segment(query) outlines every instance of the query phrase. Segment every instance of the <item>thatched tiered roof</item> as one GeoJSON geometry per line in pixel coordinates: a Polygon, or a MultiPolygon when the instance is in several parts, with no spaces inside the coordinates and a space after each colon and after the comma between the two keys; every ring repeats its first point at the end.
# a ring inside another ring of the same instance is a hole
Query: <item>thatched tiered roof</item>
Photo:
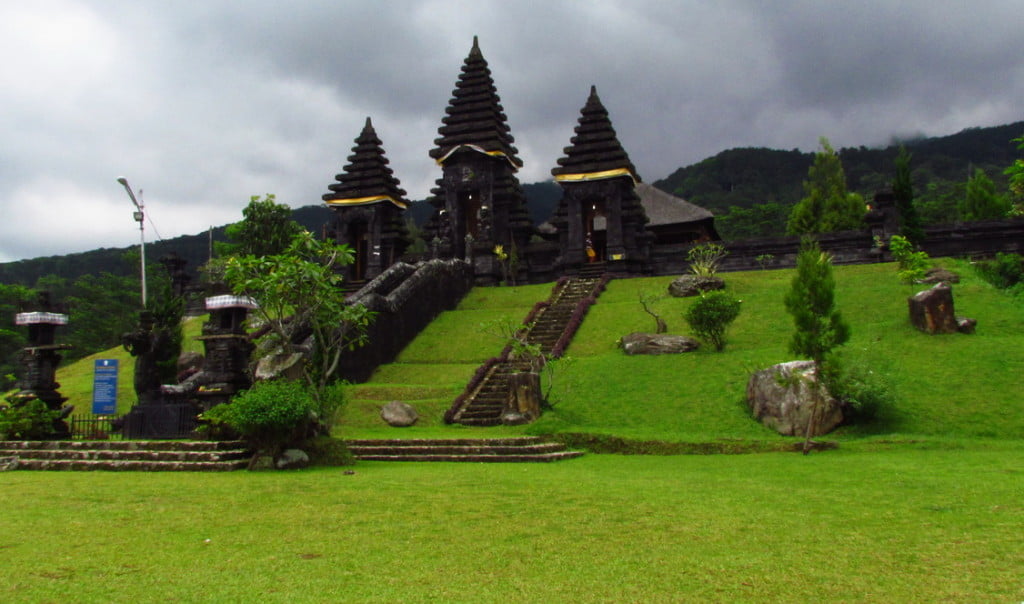
{"type": "Polygon", "coordinates": [[[350,206],[389,202],[402,209],[406,208],[409,202],[405,197],[406,193],[400,186],[399,180],[395,177],[383,150],[381,141],[378,137],[368,116],[361,134],[356,138],[352,153],[347,159],[348,163],[336,177],[337,183],[327,186],[333,192],[323,195],[323,200],[330,206],[350,206]]]}
{"type": "Polygon", "coordinates": [[[564,148],[565,156],[557,160],[559,166],[551,170],[557,182],[578,182],[627,176],[637,182],[641,180],[627,154],[618,140],[607,112],[596,92],[596,87],[592,86],[589,95],[571,139],[571,145],[564,148]]]}
{"type": "Polygon", "coordinates": [[[465,61],[441,126],[437,132],[441,135],[433,141],[437,146],[428,153],[441,164],[453,153],[465,149],[507,159],[515,169],[522,166],[509,127],[487,63],[480,50],[475,35],[472,48],[465,61]]]}

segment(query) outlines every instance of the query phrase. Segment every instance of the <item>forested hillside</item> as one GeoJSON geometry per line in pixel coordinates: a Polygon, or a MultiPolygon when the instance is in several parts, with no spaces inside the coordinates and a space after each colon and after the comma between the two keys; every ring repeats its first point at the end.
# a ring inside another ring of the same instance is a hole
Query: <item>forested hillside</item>
{"type": "MultiPolygon", "coordinates": [[[[782,234],[790,207],[803,197],[803,183],[815,154],[759,148],[740,148],[727,150],[693,165],[679,169],[654,185],[711,211],[716,215],[716,227],[725,239],[782,234]]],[[[1006,190],[1006,178],[1002,173],[1018,155],[1013,139],[1024,134],[1024,121],[1012,124],[987,128],[971,128],[950,136],[899,141],[883,149],[845,148],[838,151],[850,189],[870,200],[875,191],[890,184],[895,172],[894,162],[901,143],[913,154],[911,164],[916,206],[925,224],[956,221],[956,202],[964,196],[967,178],[977,169],[983,169],[996,184],[997,190],[1006,190]]]]}
{"type": "MultiPolygon", "coordinates": [[[[756,148],[736,148],[679,169],[653,185],[716,213],[716,229],[726,239],[782,234],[789,210],[803,195],[802,186],[814,153],[756,148]]],[[[1019,154],[1011,140],[1024,134],[1024,121],[1002,126],[968,129],[950,136],[900,141],[914,154],[911,162],[916,206],[925,224],[956,221],[956,202],[964,196],[966,179],[977,168],[983,169],[1002,191],[1007,187],[1003,171],[1019,154]]],[[[80,253],[32,259],[0,264],[0,284],[35,285],[40,277],[51,274],[71,282],[85,274],[109,273],[121,276],[134,275],[138,264],[123,257],[135,248],[107,248],[80,253]]],[[[894,162],[900,143],[882,149],[846,148],[839,150],[849,189],[870,199],[876,190],[891,183],[894,173],[894,162]]],[[[172,251],[187,260],[192,273],[210,257],[210,241],[225,241],[223,225],[206,233],[147,243],[147,255],[151,262],[172,251]]],[[[561,191],[556,183],[550,181],[522,185],[534,223],[546,221],[556,207],[561,191]]],[[[331,210],[323,206],[308,206],[294,210],[293,218],[307,229],[318,233],[331,218],[331,210]]],[[[434,211],[425,201],[414,201],[409,210],[409,218],[421,226],[434,211]]]]}

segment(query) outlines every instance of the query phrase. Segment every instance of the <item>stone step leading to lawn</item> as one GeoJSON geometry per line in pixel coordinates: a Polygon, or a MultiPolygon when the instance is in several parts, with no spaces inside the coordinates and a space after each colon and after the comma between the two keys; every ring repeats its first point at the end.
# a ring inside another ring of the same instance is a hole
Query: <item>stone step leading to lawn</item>
{"type": "Polygon", "coordinates": [[[475,462],[549,462],[578,457],[584,454],[578,451],[568,451],[563,443],[546,441],[538,437],[520,437],[493,439],[393,439],[347,440],[348,448],[357,459],[366,461],[475,462]]]}
{"type": "MultiPolygon", "coordinates": [[[[569,279],[556,284],[545,305],[539,309],[525,338],[528,344],[537,345],[544,355],[552,355],[560,341],[571,339],[578,325],[572,325],[572,318],[587,298],[598,296],[606,280],[599,271],[603,271],[603,266],[590,268],[586,276],[569,279]]],[[[525,370],[528,366],[521,361],[514,361],[503,358],[484,375],[482,380],[471,381],[446,414],[446,422],[478,426],[495,426],[501,424],[504,405],[510,394],[510,374],[525,370]]]]}
{"type": "Polygon", "coordinates": [[[0,441],[0,459],[13,460],[12,466],[16,469],[32,470],[115,471],[228,471],[242,469],[247,466],[250,454],[243,442],[236,441],[0,441]]]}

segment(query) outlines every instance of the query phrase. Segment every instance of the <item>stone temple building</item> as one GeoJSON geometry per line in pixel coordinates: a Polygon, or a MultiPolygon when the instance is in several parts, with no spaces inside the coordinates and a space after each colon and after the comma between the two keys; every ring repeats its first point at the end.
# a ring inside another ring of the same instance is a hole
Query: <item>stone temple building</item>
{"type": "MultiPolygon", "coordinates": [[[[653,273],[656,248],[718,239],[710,212],[644,184],[617,137],[610,118],[594,87],[590,90],[571,139],[551,173],[564,192],[554,214],[540,230],[531,223],[524,194],[516,175],[522,164],[490,71],[476,38],[463,65],[429,156],[442,170],[428,200],[434,211],[423,231],[430,257],[466,259],[473,264],[477,282],[483,284],[506,280],[538,282],[578,273],[590,265],[599,265],[601,272],[636,275],[653,273]],[[506,258],[499,260],[498,249],[506,258]]],[[[368,118],[343,171],[322,198],[337,214],[328,230],[335,240],[355,249],[356,261],[345,276],[355,282],[371,279],[399,260],[410,243],[403,215],[409,202],[387,163],[381,144],[368,118]]]]}

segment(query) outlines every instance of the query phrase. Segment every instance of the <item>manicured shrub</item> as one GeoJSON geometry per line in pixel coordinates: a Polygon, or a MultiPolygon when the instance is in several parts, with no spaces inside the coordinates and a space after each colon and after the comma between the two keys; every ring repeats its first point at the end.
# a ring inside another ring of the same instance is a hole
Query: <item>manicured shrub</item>
{"type": "Polygon", "coordinates": [[[35,399],[21,405],[0,406],[0,440],[41,440],[50,437],[54,431],[54,422],[60,417],[61,411],[51,411],[42,400],[35,399]]]}
{"type": "Polygon", "coordinates": [[[694,303],[683,316],[697,337],[714,346],[716,351],[722,351],[726,344],[725,334],[729,326],[739,316],[741,301],[724,291],[719,290],[704,293],[694,303]]]}
{"type": "Polygon", "coordinates": [[[304,436],[307,428],[317,420],[314,400],[308,388],[301,383],[287,380],[269,380],[256,383],[253,387],[237,396],[229,403],[215,407],[203,415],[203,419],[209,421],[211,417],[217,422],[225,425],[240,434],[254,449],[252,468],[260,454],[267,454],[276,457],[284,446],[304,436]]]}

